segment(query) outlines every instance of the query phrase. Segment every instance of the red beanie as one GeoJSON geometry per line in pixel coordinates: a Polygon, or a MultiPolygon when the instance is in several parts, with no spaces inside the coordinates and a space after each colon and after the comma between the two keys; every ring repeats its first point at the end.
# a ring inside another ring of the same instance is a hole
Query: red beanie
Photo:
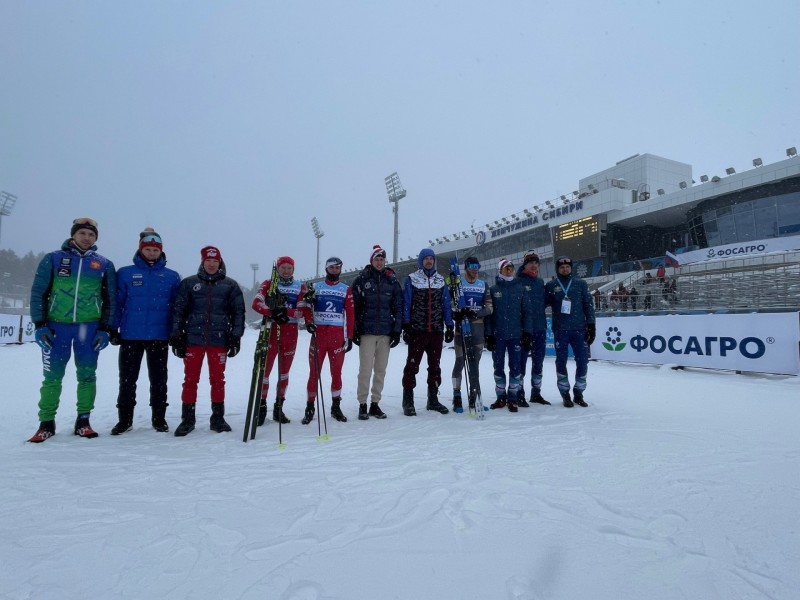
{"type": "Polygon", "coordinates": [[[208,259],[214,259],[222,262],[222,258],[219,249],[213,246],[207,246],[201,249],[201,260],[204,261],[208,259]]]}
{"type": "Polygon", "coordinates": [[[287,256],[282,256],[278,258],[276,262],[276,266],[279,267],[283,264],[288,264],[294,267],[295,265],[294,261],[291,257],[287,256]]]}

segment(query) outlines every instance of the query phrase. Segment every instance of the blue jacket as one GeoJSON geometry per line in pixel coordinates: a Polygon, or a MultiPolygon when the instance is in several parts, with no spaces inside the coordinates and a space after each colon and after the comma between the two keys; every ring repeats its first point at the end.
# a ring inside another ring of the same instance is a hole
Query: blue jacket
{"type": "Polygon", "coordinates": [[[545,285],[540,276],[533,277],[526,273],[521,266],[517,273],[518,278],[531,305],[530,308],[533,320],[533,332],[546,331],[547,325],[545,312],[546,304],[545,285]]]}
{"type": "Polygon", "coordinates": [[[508,282],[497,276],[495,285],[490,288],[490,293],[493,305],[493,313],[485,318],[485,336],[494,336],[503,340],[520,339],[523,332],[532,333],[533,321],[533,312],[523,286],[517,277],[508,282]]]}
{"type": "Polygon", "coordinates": [[[122,268],[117,273],[117,296],[118,322],[120,330],[120,337],[124,340],[168,340],[172,325],[172,313],[175,299],[180,282],[180,277],[178,273],[166,267],[166,258],[164,253],[151,267],[137,251],[133,258],[133,264],[122,268]]]}
{"type": "Polygon", "coordinates": [[[558,276],[545,285],[547,305],[552,307],[552,329],[554,333],[560,330],[584,330],[587,324],[595,322],[594,305],[585,280],[571,276],[565,279],[558,276]],[[566,289],[566,296],[570,299],[571,305],[569,314],[562,313],[562,306],[566,289]]]}

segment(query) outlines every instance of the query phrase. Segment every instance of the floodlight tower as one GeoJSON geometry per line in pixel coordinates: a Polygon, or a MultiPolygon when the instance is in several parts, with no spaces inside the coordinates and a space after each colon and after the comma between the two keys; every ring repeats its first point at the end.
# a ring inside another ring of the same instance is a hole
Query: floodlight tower
{"type": "Polygon", "coordinates": [[[396,263],[398,259],[398,226],[399,200],[406,196],[406,192],[403,188],[397,172],[395,172],[385,178],[385,183],[389,202],[394,204],[393,210],[394,216],[394,229],[393,252],[392,262],[396,263]]]}
{"type": "Polygon", "coordinates": [[[324,236],[324,232],[320,229],[318,221],[316,217],[311,219],[312,227],[315,236],[317,241],[316,256],[316,276],[319,277],[319,272],[320,260],[319,256],[320,246],[320,239],[324,236]]]}
{"type": "Polygon", "coordinates": [[[259,264],[257,263],[251,263],[250,266],[253,271],[253,288],[255,291],[257,282],[256,278],[256,275],[259,269],[259,264]]]}
{"type": "Polygon", "coordinates": [[[10,216],[13,209],[17,200],[16,196],[7,192],[3,191],[0,194],[0,232],[1,234],[2,216],[10,216]]]}

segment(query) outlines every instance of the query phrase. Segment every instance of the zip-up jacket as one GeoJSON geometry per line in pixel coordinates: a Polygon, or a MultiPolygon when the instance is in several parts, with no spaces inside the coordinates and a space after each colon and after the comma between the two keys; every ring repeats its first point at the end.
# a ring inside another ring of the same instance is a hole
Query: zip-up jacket
{"type": "Polygon", "coordinates": [[[96,245],[83,253],[68,240],[62,244],[61,249],[47,254],[38,265],[31,291],[30,311],[31,318],[37,327],[48,321],[60,323],[85,323],[98,322],[99,329],[110,330],[115,325],[116,311],[116,272],[112,262],[96,252],[96,245]]]}
{"type": "Polygon", "coordinates": [[[230,337],[241,337],[244,331],[245,309],[243,294],[236,280],[226,277],[224,263],[221,263],[219,271],[213,275],[208,274],[201,265],[196,275],[183,279],[179,287],[175,302],[172,329],[173,336],[182,332],[187,335],[187,345],[192,346],[206,346],[225,347],[230,337]]]}
{"type": "Polygon", "coordinates": [[[151,267],[138,251],[133,258],[133,264],[123,267],[117,271],[117,303],[119,318],[120,337],[124,340],[167,340],[171,330],[174,304],[181,278],[177,272],[166,267],[166,257],[163,253],[151,267]]]}
{"type": "Polygon", "coordinates": [[[453,324],[450,294],[443,276],[434,271],[429,277],[422,268],[406,276],[404,292],[403,324],[410,324],[412,331],[437,332],[443,332],[445,325],[452,328],[453,324]]]}
{"type": "Polygon", "coordinates": [[[393,333],[399,334],[402,328],[403,300],[403,294],[400,284],[390,267],[380,271],[368,264],[359,274],[351,285],[354,303],[356,332],[360,335],[375,335],[388,336],[393,333]]]}

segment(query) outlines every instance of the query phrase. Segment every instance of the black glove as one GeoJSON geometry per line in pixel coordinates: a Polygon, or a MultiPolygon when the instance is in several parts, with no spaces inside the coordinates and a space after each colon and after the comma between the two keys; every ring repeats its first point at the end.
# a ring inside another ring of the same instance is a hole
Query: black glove
{"type": "Polygon", "coordinates": [[[590,323],[586,325],[585,331],[584,338],[586,342],[589,346],[593,343],[596,337],[596,327],[594,323],[590,323]]]}
{"type": "Polygon", "coordinates": [[[113,330],[109,331],[109,338],[110,344],[114,346],[118,346],[120,344],[121,340],[118,330],[114,329],[116,330],[113,330]]]}
{"type": "Polygon", "coordinates": [[[532,335],[528,332],[523,332],[521,339],[521,343],[522,349],[525,354],[529,353],[532,347],[532,335]]]}
{"type": "Polygon", "coordinates": [[[284,307],[279,307],[272,311],[271,320],[278,325],[283,325],[288,323],[289,319],[287,309],[284,307]]]}
{"type": "Polygon", "coordinates": [[[494,351],[496,348],[496,339],[494,335],[488,335],[486,336],[485,337],[485,341],[486,349],[489,351],[494,351]]]}
{"type": "Polygon", "coordinates": [[[469,308],[465,308],[461,310],[462,318],[463,318],[467,319],[471,321],[477,318],[477,313],[478,312],[473,309],[469,308]]]}
{"type": "Polygon", "coordinates": [[[449,343],[453,341],[454,337],[454,330],[453,326],[447,326],[445,331],[444,338],[445,343],[449,343]]]}
{"type": "Polygon", "coordinates": [[[390,348],[393,348],[397,346],[400,342],[401,335],[400,332],[394,332],[390,334],[390,348]]]}
{"type": "Polygon", "coordinates": [[[227,357],[235,357],[239,353],[240,349],[240,338],[235,336],[231,336],[228,340],[227,345],[227,357]]]}
{"type": "Polygon", "coordinates": [[[346,342],[345,349],[345,353],[346,353],[352,350],[353,345],[353,341],[351,339],[347,339],[346,342]]]}
{"type": "Polygon", "coordinates": [[[353,343],[357,346],[360,346],[360,335],[358,332],[354,332],[353,337],[351,338],[353,343]]]}
{"type": "Polygon", "coordinates": [[[306,323],[305,327],[307,332],[311,333],[309,334],[313,334],[315,333],[317,328],[315,324],[311,322],[307,323],[306,323]]]}
{"type": "Polygon", "coordinates": [[[181,359],[184,359],[186,355],[186,349],[187,345],[186,336],[184,333],[178,333],[170,336],[169,340],[169,344],[172,348],[172,351],[175,356],[181,359]]]}
{"type": "Polygon", "coordinates": [[[402,340],[407,344],[410,344],[413,338],[413,332],[409,323],[403,326],[402,340]]]}

